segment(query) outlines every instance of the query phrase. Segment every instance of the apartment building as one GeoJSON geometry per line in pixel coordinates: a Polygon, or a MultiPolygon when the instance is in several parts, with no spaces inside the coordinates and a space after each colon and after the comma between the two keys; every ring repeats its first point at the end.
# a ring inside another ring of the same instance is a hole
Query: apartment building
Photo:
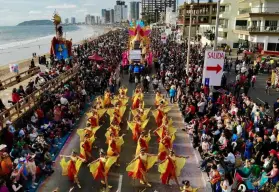
{"type": "Polygon", "coordinates": [[[191,9],[191,5],[193,6],[192,13],[192,18],[191,37],[195,36],[200,33],[204,33],[203,32],[203,28],[205,31],[210,28],[210,27],[215,25],[216,21],[217,3],[184,3],[183,5],[179,6],[178,11],[178,16],[177,27],[178,25],[182,32],[183,30],[184,37],[188,35],[189,31],[190,17],[191,9]]]}
{"type": "Polygon", "coordinates": [[[239,44],[240,43],[243,47],[247,47],[251,49],[254,49],[260,52],[263,50],[266,51],[279,51],[279,0],[236,0],[239,7],[238,10],[235,23],[235,27],[233,31],[240,40],[239,44]]]}

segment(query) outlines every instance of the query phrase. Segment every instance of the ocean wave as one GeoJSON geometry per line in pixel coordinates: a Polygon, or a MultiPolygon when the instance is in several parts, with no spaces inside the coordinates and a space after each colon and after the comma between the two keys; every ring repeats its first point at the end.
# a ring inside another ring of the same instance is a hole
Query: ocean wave
{"type": "Polygon", "coordinates": [[[3,50],[16,47],[21,46],[19,47],[24,47],[26,45],[36,42],[38,42],[45,39],[50,39],[54,36],[53,35],[50,35],[46,36],[33,39],[22,41],[18,41],[10,43],[0,45],[0,50],[3,50]]]}

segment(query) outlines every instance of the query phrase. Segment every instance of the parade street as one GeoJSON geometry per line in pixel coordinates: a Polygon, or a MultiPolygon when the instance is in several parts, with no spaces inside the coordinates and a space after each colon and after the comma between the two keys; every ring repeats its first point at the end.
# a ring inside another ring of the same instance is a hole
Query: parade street
{"type": "MultiPolygon", "coordinates": [[[[129,101],[127,108],[122,120],[120,135],[125,134],[124,139],[125,143],[122,147],[120,158],[120,167],[113,166],[111,169],[108,177],[109,183],[112,187],[111,192],[138,192],[142,191],[151,192],[155,191],[162,192],[175,192],[180,191],[173,181],[169,187],[161,184],[160,176],[156,163],[148,173],[148,179],[152,187],[150,188],[140,184],[139,181],[135,181],[128,177],[126,170],[126,166],[134,157],[136,148],[136,144],[132,139],[132,133],[127,124],[127,120],[132,120],[131,110],[130,112],[131,101],[129,101]]],[[[206,182],[201,172],[198,168],[198,158],[192,146],[186,133],[181,130],[184,125],[182,120],[181,113],[178,108],[177,104],[172,104],[172,109],[169,113],[169,117],[173,119],[174,125],[177,129],[176,138],[174,142],[174,149],[177,155],[185,156],[189,156],[179,178],[179,182],[188,179],[193,187],[199,187],[200,192],[211,190],[205,188],[206,182]]],[[[61,174],[60,157],[57,157],[55,164],[55,172],[43,183],[39,189],[40,192],[48,192],[58,187],[60,191],[66,192],[73,186],[71,182],[68,181],[68,177],[61,174]]],[[[81,191],[87,192],[92,191],[101,191],[102,187],[100,181],[95,181],[92,176],[85,162],[80,169],[78,177],[82,188],[80,190],[76,185],[74,191],[80,192],[81,191]]],[[[79,151],[79,146],[80,144],[79,137],[75,130],[60,153],[62,155],[70,155],[73,150],[79,151]]],[[[97,138],[94,145],[107,151],[107,144],[105,144],[105,132],[109,125],[109,119],[107,115],[105,118],[105,122],[96,134],[97,138]]],[[[145,107],[155,109],[154,104],[155,94],[151,90],[144,95],[145,107]]],[[[158,144],[155,135],[152,133],[152,138],[149,144],[149,153],[154,154],[158,154],[158,144]]],[[[128,88],[128,96],[131,97],[136,84],[128,83],[128,76],[125,74],[121,84],[128,88]]],[[[148,130],[155,130],[157,126],[154,118],[150,112],[150,119],[146,128],[148,130]]],[[[80,122],[79,128],[84,128],[86,125],[86,116],[83,116],[80,122]]],[[[98,156],[98,149],[93,149],[92,153],[95,160],[98,156]]]]}

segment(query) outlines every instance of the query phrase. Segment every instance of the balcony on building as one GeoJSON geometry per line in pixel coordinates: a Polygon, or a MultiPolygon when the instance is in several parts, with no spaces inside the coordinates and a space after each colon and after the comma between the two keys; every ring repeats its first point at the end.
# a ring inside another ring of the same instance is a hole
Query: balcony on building
{"type": "Polygon", "coordinates": [[[278,6],[272,7],[253,7],[241,8],[238,10],[238,14],[237,18],[244,18],[261,17],[279,17],[279,4],[278,2],[278,6]]]}
{"type": "Polygon", "coordinates": [[[278,24],[274,25],[266,25],[270,22],[266,22],[265,25],[261,26],[263,25],[258,26],[256,25],[246,26],[236,25],[235,28],[234,32],[239,34],[248,35],[266,35],[275,36],[279,35],[279,26],[278,24]]]}

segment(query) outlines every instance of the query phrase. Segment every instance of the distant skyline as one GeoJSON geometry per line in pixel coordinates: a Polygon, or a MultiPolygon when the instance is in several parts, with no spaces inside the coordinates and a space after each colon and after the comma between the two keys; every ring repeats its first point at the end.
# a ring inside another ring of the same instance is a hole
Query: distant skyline
{"type": "MultiPolygon", "coordinates": [[[[89,14],[92,15],[100,16],[101,12],[101,9],[113,9],[115,4],[116,0],[106,0],[102,1],[98,0],[40,0],[42,1],[34,0],[0,0],[1,7],[0,8],[0,26],[11,26],[16,25],[21,22],[30,20],[51,19],[55,10],[59,13],[63,22],[67,18],[75,17],[77,22],[84,22],[85,15],[89,14]]],[[[126,0],[126,5],[127,3],[129,9],[130,2],[136,0],[126,0]]],[[[178,0],[178,5],[182,4],[185,0],[178,0]]],[[[208,0],[201,0],[200,2],[206,1],[208,0]]]]}

